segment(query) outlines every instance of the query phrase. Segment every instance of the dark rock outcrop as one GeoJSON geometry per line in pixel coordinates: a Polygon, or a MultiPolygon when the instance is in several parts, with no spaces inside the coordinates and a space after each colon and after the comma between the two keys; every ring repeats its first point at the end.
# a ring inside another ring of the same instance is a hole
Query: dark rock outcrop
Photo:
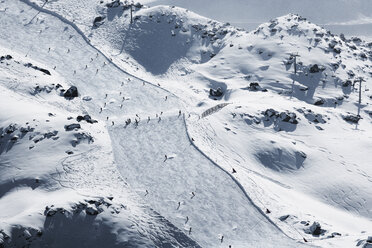
{"type": "Polygon", "coordinates": [[[214,89],[210,89],[210,96],[217,97],[221,97],[223,94],[223,92],[221,88],[219,86],[216,90],[214,89]]]}
{"type": "Polygon", "coordinates": [[[76,86],[72,86],[62,95],[66,98],[71,98],[78,97],[78,91],[76,86]]]}
{"type": "Polygon", "coordinates": [[[88,115],[80,116],[81,115],[77,116],[76,120],[79,122],[84,120],[85,121],[91,124],[99,122],[96,120],[92,119],[90,115],[86,114],[88,115]]]}
{"type": "Polygon", "coordinates": [[[75,129],[79,129],[81,128],[80,124],[75,123],[73,124],[65,125],[64,127],[66,131],[71,131],[75,129]]]}

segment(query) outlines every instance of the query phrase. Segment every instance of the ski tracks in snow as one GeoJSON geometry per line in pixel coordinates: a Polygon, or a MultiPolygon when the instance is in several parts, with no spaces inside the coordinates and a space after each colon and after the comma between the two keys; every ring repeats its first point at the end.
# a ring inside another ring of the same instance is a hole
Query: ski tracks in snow
{"type": "MultiPolygon", "coordinates": [[[[174,187],[178,186],[179,194],[185,196],[191,192],[186,193],[183,188],[185,181],[188,186],[194,185],[193,191],[197,186],[197,182],[204,184],[206,196],[202,205],[193,206],[193,211],[189,214],[198,213],[195,219],[185,222],[200,222],[198,226],[204,226],[207,221],[210,230],[199,230],[198,239],[204,244],[209,244],[215,240],[219,234],[218,230],[224,230],[226,243],[229,239],[239,245],[243,245],[247,237],[251,237],[249,243],[260,243],[267,242],[268,236],[272,244],[276,242],[295,246],[295,241],[290,238],[257,207],[239,182],[230,173],[210,159],[197,147],[191,142],[192,148],[188,149],[185,142],[190,146],[190,139],[187,129],[186,121],[182,117],[183,121],[178,123],[177,129],[172,125],[168,126],[162,130],[159,130],[160,134],[165,134],[164,131],[174,133],[171,142],[163,140],[158,134],[154,137],[164,143],[172,144],[173,148],[179,146],[195,160],[191,161],[185,157],[181,158],[182,163],[177,165],[178,169],[173,167],[173,176],[178,176],[179,181],[167,182],[166,174],[158,178],[163,180],[160,185],[169,187],[162,190],[169,190],[169,197],[174,196],[174,187]],[[198,167],[200,162],[209,164],[202,169],[203,173],[199,174],[198,167]],[[259,225],[260,229],[257,233],[247,228],[255,228],[259,225]],[[228,204],[221,209],[221,204],[228,204]],[[236,220],[240,225],[233,224],[236,220]],[[183,167],[187,170],[179,171],[183,167]],[[216,191],[215,187],[221,188],[216,191]],[[177,135],[181,137],[178,141],[177,135]],[[220,228],[221,224],[226,226],[220,228]],[[209,175],[214,175],[213,179],[209,175]]],[[[117,171],[113,171],[112,167],[92,168],[92,161],[100,158],[95,157],[98,153],[94,151],[97,147],[88,151],[66,159],[61,162],[63,171],[58,173],[60,182],[67,184],[64,186],[75,188],[91,186],[100,189],[102,182],[106,183],[105,188],[112,184],[112,180],[117,180],[119,184],[126,183],[120,179],[117,171]],[[104,178],[101,175],[112,175],[104,178]]],[[[146,173],[146,163],[152,163],[150,158],[159,147],[151,146],[147,151],[140,146],[133,150],[127,143],[127,138],[116,146],[121,148],[115,152],[121,163],[121,175],[137,187],[144,186],[154,186],[153,177],[155,172],[159,172],[159,166],[153,171],[147,171],[148,178],[140,178],[134,173],[132,178],[126,175],[126,171],[135,159],[131,161],[117,154],[133,155],[137,152],[144,152],[140,157],[148,160],[138,160],[144,163],[135,163],[146,173]],[[138,179],[145,180],[140,185],[138,179]]],[[[54,12],[39,6],[27,0],[19,0],[38,11],[54,16],[64,23],[72,27],[85,41],[88,45],[102,55],[113,66],[122,72],[128,75],[159,88],[174,96],[174,94],[156,85],[141,79],[124,71],[100,50],[91,44],[89,38],[72,22],[54,12]]],[[[174,213],[174,208],[165,204],[177,200],[169,198],[157,201],[163,197],[159,195],[150,201],[160,209],[167,210],[161,213],[181,227],[184,220],[180,221],[180,216],[172,217],[170,213],[174,213]]],[[[142,139],[140,144],[144,144],[154,136],[153,130],[146,130],[145,136],[134,131],[121,131],[114,129],[118,133],[112,134],[113,143],[121,139],[120,135],[125,134],[131,136],[133,142],[138,142],[138,138],[142,139]]],[[[180,155],[173,159],[174,161],[180,160],[180,155]]],[[[179,202],[178,208],[187,202],[179,202]]],[[[190,225],[189,234],[193,233],[190,225]]],[[[164,127],[162,122],[160,126],[164,127]]],[[[184,225],[188,227],[189,223],[184,225]]]]}

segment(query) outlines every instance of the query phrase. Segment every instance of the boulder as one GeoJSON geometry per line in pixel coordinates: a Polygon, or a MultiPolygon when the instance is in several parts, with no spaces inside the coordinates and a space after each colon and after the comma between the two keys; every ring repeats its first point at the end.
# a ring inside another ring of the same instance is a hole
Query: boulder
{"type": "Polygon", "coordinates": [[[341,52],[341,48],[339,47],[335,47],[334,49],[333,47],[333,52],[337,54],[340,54],[341,52]]]}
{"type": "Polygon", "coordinates": [[[85,101],[91,101],[92,99],[92,97],[88,96],[84,96],[82,99],[85,101]]]}
{"type": "Polygon", "coordinates": [[[93,120],[90,115],[86,114],[88,115],[80,116],[81,115],[77,116],[76,120],[79,122],[83,120],[84,120],[89,123],[91,124],[96,123],[97,123],[97,120],[93,120]]]}
{"type": "Polygon", "coordinates": [[[321,225],[317,222],[312,222],[314,223],[310,226],[309,230],[311,234],[317,236],[321,234],[322,232],[321,225]]]}
{"type": "Polygon", "coordinates": [[[77,88],[78,87],[72,86],[64,93],[64,97],[69,98],[79,97],[78,96],[78,92],[77,88]]]}
{"type": "Polygon", "coordinates": [[[316,64],[315,64],[311,66],[309,70],[311,74],[312,73],[317,73],[321,71],[320,67],[316,64]]]}
{"type": "Polygon", "coordinates": [[[272,109],[267,109],[264,113],[265,116],[268,117],[275,117],[279,115],[279,114],[276,110],[272,109]]]}
{"type": "Polygon", "coordinates": [[[102,16],[97,16],[93,21],[93,25],[94,27],[98,27],[103,24],[103,20],[106,18],[102,16]]]}
{"type": "Polygon", "coordinates": [[[290,123],[294,124],[298,124],[298,122],[296,118],[296,114],[295,113],[291,113],[281,112],[279,115],[279,117],[281,121],[290,123]]]}
{"type": "Polygon", "coordinates": [[[221,88],[219,86],[216,90],[214,89],[210,89],[210,96],[219,97],[223,95],[223,92],[221,88]]]}
{"type": "Polygon", "coordinates": [[[342,116],[345,121],[353,123],[358,124],[359,120],[362,119],[359,115],[350,114],[348,115],[344,115],[342,116]]]}
{"type": "Polygon", "coordinates": [[[342,83],[342,87],[348,87],[352,85],[352,84],[351,80],[348,80],[342,83]]]}
{"type": "Polygon", "coordinates": [[[252,82],[251,84],[250,82],[249,90],[253,91],[257,91],[261,89],[260,85],[258,85],[260,84],[256,82],[252,82]]]}
{"type": "Polygon", "coordinates": [[[74,123],[75,124],[65,125],[64,127],[66,131],[71,131],[75,129],[79,129],[81,128],[80,124],[74,123]]]}

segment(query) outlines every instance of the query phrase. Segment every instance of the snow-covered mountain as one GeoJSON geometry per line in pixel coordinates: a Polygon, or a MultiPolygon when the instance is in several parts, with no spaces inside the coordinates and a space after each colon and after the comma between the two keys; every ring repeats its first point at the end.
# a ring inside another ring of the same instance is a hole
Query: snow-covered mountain
{"type": "Polygon", "coordinates": [[[138,3],[133,6],[132,22],[130,5],[123,1],[64,0],[58,1],[3,0],[0,4],[0,95],[0,247],[299,247],[372,247],[372,201],[371,194],[372,172],[369,156],[372,146],[372,92],[372,44],[355,37],[350,39],[335,35],[298,15],[288,14],[261,25],[251,32],[200,16],[186,9],[162,5],[148,7],[138,3]]]}

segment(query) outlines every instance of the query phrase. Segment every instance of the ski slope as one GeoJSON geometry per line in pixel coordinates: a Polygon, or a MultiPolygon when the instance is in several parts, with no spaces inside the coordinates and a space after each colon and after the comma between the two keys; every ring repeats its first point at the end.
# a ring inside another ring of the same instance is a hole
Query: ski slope
{"type": "Polygon", "coordinates": [[[119,164],[118,168],[123,176],[139,195],[143,195],[150,204],[168,219],[187,232],[191,229],[191,237],[195,238],[204,247],[224,245],[228,244],[237,247],[251,246],[272,247],[284,246],[289,247],[296,247],[301,246],[284,235],[281,230],[270,221],[261,210],[256,208],[244,190],[229,174],[202,154],[193,146],[185,128],[184,117],[166,113],[160,121],[156,119],[148,122],[142,122],[136,127],[129,126],[124,129],[122,124],[110,130],[113,143],[115,157],[119,164]],[[247,230],[247,226],[253,227],[247,230]]]}

